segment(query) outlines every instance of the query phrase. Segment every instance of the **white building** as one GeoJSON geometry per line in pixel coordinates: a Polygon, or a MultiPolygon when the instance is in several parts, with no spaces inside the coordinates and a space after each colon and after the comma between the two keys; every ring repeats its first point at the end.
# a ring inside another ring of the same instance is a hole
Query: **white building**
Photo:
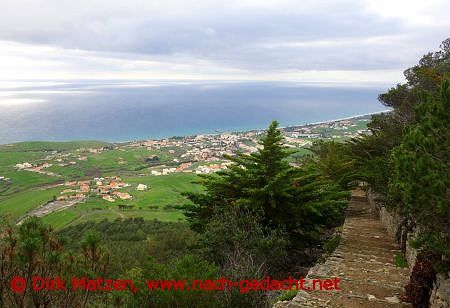
{"type": "Polygon", "coordinates": [[[15,165],[16,168],[18,169],[22,169],[29,168],[33,167],[33,165],[27,162],[25,162],[21,164],[20,163],[15,165]]]}
{"type": "Polygon", "coordinates": [[[143,191],[147,189],[147,185],[143,184],[138,184],[138,185],[136,189],[136,190],[141,191],[143,191]]]}

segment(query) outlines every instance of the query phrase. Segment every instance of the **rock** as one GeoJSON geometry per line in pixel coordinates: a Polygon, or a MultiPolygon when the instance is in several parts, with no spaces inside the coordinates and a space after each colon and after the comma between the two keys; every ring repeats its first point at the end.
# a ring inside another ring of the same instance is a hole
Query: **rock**
{"type": "Polygon", "coordinates": [[[299,290],[297,294],[293,300],[295,302],[299,303],[306,302],[307,300],[310,296],[310,294],[303,290],[299,290]]]}
{"type": "MultiPolygon", "coordinates": [[[[390,254],[395,255],[401,253],[401,249],[395,249],[395,241],[388,234],[380,233],[382,225],[374,215],[368,214],[371,208],[370,204],[353,198],[350,204],[346,219],[342,228],[343,234],[348,236],[345,241],[341,241],[336,251],[329,256],[324,263],[317,264],[309,270],[306,279],[338,277],[342,279],[342,288],[344,292],[331,293],[327,292],[314,292],[308,293],[302,290],[292,301],[279,302],[273,307],[280,308],[288,308],[325,307],[329,308],[346,307],[379,307],[398,306],[402,305],[401,300],[395,296],[400,289],[409,282],[409,276],[408,269],[394,267],[390,262],[392,259],[390,254]],[[361,243],[365,244],[363,250],[361,247],[361,243]],[[374,240],[375,236],[380,237],[374,240]]],[[[444,296],[442,291],[435,293],[436,304],[433,308],[446,308],[450,306],[442,306],[444,296]]],[[[448,288],[446,284],[439,283],[440,290],[448,288]]]]}
{"type": "Polygon", "coordinates": [[[390,303],[394,304],[395,303],[400,303],[400,300],[395,296],[391,296],[393,297],[385,297],[385,300],[390,303]]]}

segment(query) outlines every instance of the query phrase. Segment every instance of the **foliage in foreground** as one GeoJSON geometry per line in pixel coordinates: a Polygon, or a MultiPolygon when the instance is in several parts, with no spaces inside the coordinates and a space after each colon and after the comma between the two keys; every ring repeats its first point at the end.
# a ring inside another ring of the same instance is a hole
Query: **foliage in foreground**
{"type": "MultiPolygon", "coordinates": [[[[370,135],[352,140],[348,145],[348,150],[353,159],[354,166],[359,178],[367,182],[377,192],[384,193],[388,191],[392,175],[391,157],[393,149],[399,146],[404,142],[403,138],[409,126],[418,124],[421,113],[425,110],[414,111],[424,103],[423,95],[430,97],[439,97],[439,90],[442,82],[450,73],[450,38],[443,42],[439,51],[426,54],[420,60],[418,64],[404,71],[406,84],[398,84],[383,94],[378,95],[380,102],[386,106],[392,108],[391,112],[374,115],[368,126],[370,135]]],[[[440,138],[448,136],[445,132],[440,138]]]]}
{"type": "Polygon", "coordinates": [[[284,148],[281,133],[277,128],[278,122],[273,122],[269,128],[265,137],[261,139],[260,143],[262,147],[255,153],[248,155],[241,154],[233,157],[228,157],[233,163],[228,169],[217,174],[203,176],[201,183],[205,186],[207,192],[200,194],[186,194],[194,204],[186,206],[186,214],[193,229],[202,233],[213,216],[225,209],[234,208],[246,209],[250,213],[260,215],[264,226],[272,229],[283,230],[289,235],[289,239],[305,246],[314,242],[325,229],[337,226],[342,222],[344,210],[348,202],[349,193],[330,179],[324,178],[320,170],[311,164],[298,168],[290,166],[284,159],[289,155],[284,148]]]}
{"type": "Polygon", "coordinates": [[[64,248],[64,244],[56,235],[50,227],[46,226],[37,218],[30,218],[18,227],[11,225],[3,221],[0,240],[0,307],[42,307],[46,306],[57,307],[83,307],[96,296],[93,292],[64,290],[57,291],[53,290],[47,291],[33,292],[29,285],[33,277],[55,277],[60,276],[64,280],[70,280],[73,276],[80,277],[95,277],[104,273],[108,264],[108,257],[101,248],[95,234],[91,234],[85,237],[81,245],[81,250],[76,253],[67,252],[64,248]],[[29,286],[23,292],[11,292],[10,282],[15,277],[23,277],[29,286]]]}
{"type": "Polygon", "coordinates": [[[371,134],[352,140],[344,146],[348,155],[347,161],[353,165],[354,173],[346,173],[357,179],[364,181],[374,190],[385,195],[387,206],[406,218],[406,222],[409,227],[417,226],[420,233],[419,238],[412,244],[426,252],[437,255],[441,261],[433,262],[437,270],[447,272],[450,268],[448,262],[450,255],[450,195],[449,191],[450,181],[450,128],[450,92],[448,79],[450,75],[450,38],[442,43],[440,51],[426,54],[417,65],[404,71],[407,82],[396,86],[378,97],[384,105],[393,108],[392,112],[372,116],[372,121],[368,124],[371,134]]]}
{"type": "MultiPolygon", "coordinates": [[[[274,121],[267,130],[267,135],[260,140],[261,149],[249,155],[240,154],[236,156],[227,157],[232,163],[227,170],[211,175],[202,176],[201,184],[205,187],[205,193],[192,193],[186,194],[193,203],[184,207],[192,229],[200,233],[201,239],[199,245],[214,262],[219,265],[220,271],[236,280],[261,278],[269,274],[273,276],[286,271],[288,267],[293,265],[288,256],[296,255],[292,259],[301,259],[296,253],[320,245],[332,229],[342,223],[344,210],[348,203],[349,193],[332,179],[324,176],[322,170],[312,163],[307,163],[300,168],[291,166],[286,160],[288,153],[283,144],[283,137],[277,127],[278,123],[274,121]]],[[[267,294],[259,294],[255,292],[250,296],[231,295],[226,301],[228,305],[240,307],[245,306],[267,306],[267,294]]]]}
{"type": "Polygon", "coordinates": [[[393,176],[390,181],[390,195],[391,201],[399,212],[408,217],[412,217],[422,229],[421,237],[418,241],[422,248],[443,256],[444,260],[450,260],[450,131],[449,127],[450,119],[450,90],[449,81],[445,80],[442,84],[439,95],[424,96],[421,103],[416,110],[417,123],[407,126],[401,144],[393,150],[392,155],[393,176]]]}
{"type": "Polygon", "coordinates": [[[403,223],[408,229],[416,228],[419,233],[417,238],[409,244],[418,249],[420,254],[428,256],[426,262],[419,257],[413,270],[410,283],[406,288],[407,294],[406,299],[416,305],[427,305],[431,286],[437,272],[450,272],[450,195],[449,191],[450,181],[450,91],[449,87],[450,67],[450,38],[442,43],[439,51],[426,54],[422,57],[417,65],[404,71],[407,83],[397,85],[378,97],[384,105],[393,108],[391,112],[373,116],[368,126],[372,134],[351,140],[346,146],[349,157],[348,162],[352,163],[356,172],[356,178],[366,182],[371,189],[379,193],[384,194],[387,206],[404,217],[403,223]]]}
{"type": "Polygon", "coordinates": [[[320,245],[328,235],[328,231],[342,222],[349,195],[332,177],[324,176],[324,172],[313,163],[307,163],[301,168],[295,168],[289,165],[281,134],[275,121],[267,131],[267,136],[261,140],[261,150],[251,155],[240,155],[228,157],[233,163],[227,171],[203,177],[204,193],[187,193],[193,203],[186,207],[190,224],[147,221],[141,218],[111,221],[89,222],[66,228],[57,233],[34,218],[26,221],[22,226],[6,226],[1,241],[3,272],[1,288],[2,306],[6,307],[27,305],[57,307],[94,307],[110,305],[128,307],[264,307],[270,305],[269,293],[261,291],[242,294],[237,287],[231,291],[215,292],[196,291],[186,292],[146,290],[145,279],[186,279],[188,285],[195,279],[219,279],[223,276],[234,281],[245,279],[262,279],[269,275],[283,277],[290,268],[289,258],[299,260],[298,256],[292,257],[292,251],[300,251],[320,245]],[[124,291],[110,292],[67,292],[61,291],[13,293],[8,288],[9,279],[14,275],[23,275],[28,280],[34,275],[71,277],[78,276],[133,279],[140,289],[136,294],[124,291]]]}

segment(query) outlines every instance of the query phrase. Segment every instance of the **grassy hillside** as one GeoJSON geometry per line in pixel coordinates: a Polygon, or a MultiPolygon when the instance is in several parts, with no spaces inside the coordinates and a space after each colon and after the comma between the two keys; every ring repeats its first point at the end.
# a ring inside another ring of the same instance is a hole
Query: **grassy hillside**
{"type": "MultiPolygon", "coordinates": [[[[163,146],[153,146],[137,143],[111,143],[96,141],[51,142],[39,141],[0,145],[0,214],[6,214],[15,219],[61,195],[62,190],[70,190],[68,197],[76,197],[78,186],[61,186],[64,182],[90,181],[89,193],[85,193],[86,200],[71,207],[45,216],[44,221],[52,224],[58,228],[87,221],[97,221],[107,219],[138,217],[168,221],[184,220],[184,215],[176,208],[188,201],[180,193],[188,191],[196,191],[201,188],[192,182],[197,176],[192,173],[179,173],[162,176],[151,176],[152,172],[178,166],[183,162],[193,162],[189,167],[189,171],[195,171],[199,166],[220,163],[220,157],[198,158],[199,153],[204,150],[217,153],[217,140],[208,138],[188,142],[170,143],[163,146]],[[101,194],[95,191],[97,187],[94,181],[95,177],[119,177],[129,186],[118,191],[132,195],[132,200],[122,200],[115,197],[115,203],[102,199],[115,192],[108,191],[101,194]],[[29,162],[33,167],[20,170],[14,166],[29,162]],[[136,191],[137,184],[145,184],[150,188],[145,191],[136,191]],[[186,152],[196,150],[197,156],[183,156],[186,152]]],[[[357,120],[350,123],[330,124],[322,124],[307,128],[306,133],[320,133],[334,140],[343,140],[366,128],[366,120],[357,120]]],[[[317,139],[309,138],[298,147],[296,142],[292,142],[291,147],[292,154],[288,158],[289,162],[296,163],[304,156],[312,154],[307,147],[317,139]]],[[[240,143],[253,147],[259,137],[242,135],[233,147],[240,143]]],[[[228,150],[234,149],[227,144],[228,150]]],[[[228,143],[222,139],[223,145],[228,143]]]]}
{"type": "Polygon", "coordinates": [[[201,187],[191,182],[196,179],[196,175],[180,173],[157,177],[152,176],[142,177],[132,177],[122,179],[127,183],[129,183],[133,186],[120,190],[129,192],[133,196],[133,200],[118,200],[115,202],[108,202],[97,196],[90,197],[87,201],[60,212],[56,212],[44,217],[44,222],[51,224],[57,228],[89,221],[99,221],[105,219],[113,220],[117,218],[123,218],[142,217],[145,219],[157,219],[163,221],[173,221],[184,220],[184,215],[176,207],[184,204],[189,201],[180,194],[185,191],[198,191],[201,187]],[[145,191],[137,191],[136,186],[140,183],[145,184],[150,188],[145,191]]]}
{"type": "Polygon", "coordinates": [[[59,186],[65,181],[84,180],[92,181],[94,177],[105,176],[120,176],[124,182],[131,185],[119,191],[128,192],[133,198],[129,200],[118,200],[114,203],[103,200],[100,195],[90,193],[87,200],[72,207],[49,215],[44,217],[44,221],[52,224],[57,228],[61,228],[67,225],[98,220],[134,217],[142,217],[146,219],[156,219],[164,221],[173,221],[184,220],[184,215],[175,208],[188,201],[180,194],[184,191],[195,191],[200,188],[192,182],[196,176],[192,174],[181,173],[158,177],[148,175],[150,165],[146,160],[147,156],[158,155],[158,164],[169,166],[173,165],[173,156],[166,151],[154,150],[150,151],[145,148],[132,147],[125,144],[113,145],[105,142],[91,141],[76,141],[72,142],[24,142],[0,146],[0,176],[8,180],[0,180],[0,214],[6,215],[15,220],[24,215],[29,211],[50,201],[67,187],[59,186]],[[25,170],[18,170],[14,165],[25,162],[29,162],[35,166],[47,163],[51,166],[42,170],[51,175],[25,170]],[[136,187],[139,183],[148,185],[149,189],[145,191],[137,191],[136,187]],[[97,152],[86,150],[90,148],[99,149],[106,148],[97,152]]]}
{"type": "Polygon", "coordinates": [[[10,144],[0,145],[0,151],[26,151],[24,152],[33,151],[65,151],[74,150],[80,148],[94,148],[111,146],[111,143],[99,141],[77,141],[59,142],[37,141],[32,141],[28,142],[21,142],[10,144]]]}
{"type": "Polygon", "coordinates": [[[28,211],[34,208],[51,200],[55,196],[59,194],[60,188],[53,188],[49,189],[32,189],[28,190],[18,193],[12,194],[11,196],[0,198],[0,213],[6,215],[12,219],[16,219],[24,214],[28,211]]]}

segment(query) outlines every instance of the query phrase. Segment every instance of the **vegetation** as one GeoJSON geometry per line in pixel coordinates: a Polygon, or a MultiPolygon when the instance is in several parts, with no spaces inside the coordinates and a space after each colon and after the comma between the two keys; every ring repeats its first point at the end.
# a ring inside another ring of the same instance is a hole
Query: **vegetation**
{"type": "MultiPolygon", "coordinates": [[[[349,151],[354,157],[353,162],[361,177],[374,189],[379,192],[386,192],[388,206],[409,219],[409,225],[418,224],[422,232],[416,243],[417,247],[441,256],[443,260],[449,260],[450,254],[450,214],[449,191],[450,177],[449,166],[450,132],[449,128],[450,110],[450,93],[448,81],[450,70],[450,38],[442,43],[440,51],[423,56],[417,65],[405,71],[406,84],[398,85],[379,97],[385,105],[394,108],[391,113],[373,117],[372,121],[369,125],[372,135],[354,140],[349,144],[349,151]]],[[[433,264],[445,272],[450,266],[441,261],[433,264]]]]}
{"type": "Polygon", "coordinates": [[[342,238],[341,235],[335,235],[330,239],[326,241],[323,245],[324,252],[329,254],[330,253],[334,251],[338,246],[342,238]]]}
{"type": "MultiPolygon", "coordinates": [[[[181,156],[190,150],[190,144],[181,142],[179,146],[149,147],[142,143],[109,143],[97,141],[81,141],[59,142],[34,141],[0,145],[0,213],[9,215],[13,219],[18,219],[32,210],[51,201],[69,187],[59,186],[65,182],[82,181],[91,181],[96,177],[118,176],[133,186],[119,190],[133,196],[132,200],[110,203],[94,193],[89,193],[86,201],[59,211],[44,216],[43,220],[58,229],[87,221],[100,221],[105,218],[113,220],[117,218],[142,217],[146,219],[160,219],[166,221],[177,221],[185,218],[179,208],[187,199],[179,194],[183,191],[200,192],[201,186],[191,183],[195,178],[193,174],[181,173],[158,177],[150,175],[152,171],[161,171],[165,168],[177,167],[186,162],[191,164],[187,171],[195,171],[198,167],[209,163],[204,161],[193,161],[181,156]],[[36,169],[32,171],[15,168],[15,164],[31,163],[34,167],[46,165],[41,171],[36,169]],[[135,186],[141,183],[151,187],[145,191],[136,191],[135,186]]],[[[305,142],[298,143],[295,137],[283,141],[289,149],[285,162],[300,166],[306,156],[312,155],[311,151],[305,147],[305,142]]],[[[324,134],[334,139],[353,135],[359,130],[364,130],[367,119],[355,119],[349,124],[334,127],[331,123],[324,134]]],[[[260,134],[253,137],[243,137],[240,141],[251,148],[255,146],[260,134]]],[[[309,126],[313,133],[324,130],[322,126],[309,126]]],[[[75,197],[76,192],[67,192],[63,195],[75,197]]],[[[206,146],[211,146],[210,141],[204,141],[206,146]]],[[[292,132],[292,128],[286,128],[286,132],[292,132]]],[[[222,164],[226,159],[214,163],[222,164]]],[[[185,139],[180,137],[171,139],[185,139]]],[[[312,137],[309,141],[316,140],[312,137]]]]}
{"type": "Polygon", "coordinates": [[[450,260],[450,175],[450,131],[449,127],[450,119],[450,93],[449,80],[444,80],[440,89],[440,96],[432,95],[424,95],[419,105],[416,109],[416,123],[408,125],[405,129],[401,144],[393,150],[392,155],[393,176],[390,180],[390,195],[392,204],[400,213],[413,218],[423,229],[419,242],[421,247],[443,256],[445,260],[450,260]]]}
{"type": "MultiPolygon", "coordinates": [[[[36,218],[30,218],[18,227],[12,226],[5,222],[2,223],[0,246],[1,275],[0,282],[0,307],[40,307],[44,306],[65,307],[84,307],[88,301],[96,297],[95,293],[84,291],[60,290],[33,292],[30,288],[26,288],[21,291],[11,292],[10,281],[15,277],[22,277],[27,282],[31,282],[33,277],[55,277],[59,276],[64,280],[69,280],[72,276],[83,277],[93,277],[104,274],[108,259],[101,248],[95,236],[86,236],[82,242],[83,250],[73,254],[64,250],[63,242],[58,239],[52,229],[44,225],[36,218]]],[[[20,287],[20,282],[16,285],[20,287]]]]}
{"type": "Polygon", "coordinates": [[[110,271],[117,273],[124,273],[125,271],[145,263],[151,259],[161,262],[179,258],[184,255],[189,253],[189,247],[194,245],[197,240],[197,235],[184,223],[176,223],[164,222],[157,220],[145,220],[142,218],[130,218],[128,219],[118,219],[113,221],[105,220],[98,222],[91,221],[68,227],[58,232],[59,236],[66,239],[67,244],[67,248],[75,251],[81,248],[81,244],[77,241],[70,240],[70,239],[81,238],[92,231],[98,234],[100,241],[103,245],[110,253],[111,258],[110,263],[110,271]]]}
{"type": "Polygon", "coordinates": [[[361,181],[373,190],[384,195],[388,207],[405,218],[405,223],[408,229],[415,228],[420,231],[419,236],[411,244],[429,257],[413,269],[419,271],[411,276],[411,282],[407,289],[407,299],[415,304],[428,302],[430,284],[434,279],[435,271],[447,273],[450,269],[450,169],[450,125],[450,38],[442,43],[438,52],[429,53],[422,57],[417,65],[405,71],[406,83],[397,85],[378,97],[384,105],[392,108],[391,112],[373,116],[368,126],[370,134],[353,139],[343,144],[327,143],[318,143],[312,150],[317,154],[317,165],[328,178],[333,179],[343,187],[361,181]],[[427,269],[424,275],[424,263],[434,268],[427,269]]]}
{"type": "Polygon", "coordinates": [[[30,210],[36,207],[36,205],[43,204],[51,200],[55,195],[59,194],[60,189],[55,188],[43,190],[35,189],[16,194],[10,197],[3,199],[0,205],[0,209],[3,215],[7,215],[11,218],[16,219],[20,217],[30,210]]]}
{"type": "MultiPolygon", "coordinates": [[[[267,275],[283,277],[301,260],[308,264],[317,258],[319,253],[311,255],[305,253],[307,248],[317,249],[332,230],[342,222],[349,195],[348,191],[320,168],[318,161],[306,160],[300,168],[289,165],[289,155],[276,122],[272,122],[266,134],[260,141],[261,148],[257,153],[225,157],[233,163],[227,170],[201,177],[197,184],[189,183],[198,176],[186,174],[156,177],[140,176],[124,176],[123,180],[132,185],[124,190],[134,194],[135,198],[116,205],[92,196],[87,201],[69,209],[46,216],[43,220],[58,227],[67,226],[57,233],[35,218],[26,221],[19,227],[7,226],[8,234],[17,232],[21,235],[15,239],[2,238],[4,251],[11,251],[10,243],[34,247],[33,257],[26,266],[14,257],[9,260],[11,266],[33,268],[26,278],[51,267],[50,276],[65,272],[66,277],[73,275],[104,275],[112,278],[131,277],[142,291],[136,293],[128,292],[98,293],[94,296],[81,292],[71,295],[67,292],[45,293],[43,299],[31,292],[19,297],[5,288],[1,300],[21,300],[22,304],[35,303],[53,306],[96,306],[100,305],[165,307],[184,306],[207,307],[264,307],[270,304],[268,293],[261,291],[242,294],[237,287],[229,292],[171,292],[146,290],[145,279],[186,279],[188,284],[194,279],[218,279],[223,276],[234,281],[245,279],[264,279],[267,275]],[[182,202],[189,221],[166,222],[151,220],[164,210],[179,215],[179,206],[182,202]],[[137,183],[147,184],[149,191],[134,191],[137,183]],[[147,210],[151,215],[145,216],[147,210]]],[[[110,158],[102,163],[105,169],[110,158]]],[[[56,194],[59,188],[50,191],[56,194]]],[[[121,155],[126,160],[132,158],[121,155]]]]}
{"type": "MultiPolygon", "coordinates": [[[[292,167],[285,160],[289,154],[283,146],[283,138],[277,128],[278,122],[273,122],[260,142],[261,147],[258,152],[248,155],[241,154],[229,158],[233,163],[229,168],[214,175],[202,175],[200,182],[205,188],[205,193],[185,193],[193,203],[185,206],[186,212],[191,228],[200,234],[200,249],[218,265],[222,273],[237,280],[248,277],[261,278],[269,274],[273,276],[282,273],[294,264],[288,261],[299,259],[299,252],[304,252],[305,248],[317,246],[326,238],[327,231],[341,224],[343,220],[343,212],[348,202],[349,193],[330,179],[326,179],[314,163],[308,163],[301,168],[292,167]]],[[[256,293],[240,297],[237,293],[226,301],[233,306],[260,306],[267,302],[267,294],[256,293]]]]}
{"type": "Polygon", "coordinates": [[[97,141],[81,141],[59,142],[35,141],[31,141],[27,142],[20,142],[12,144],[0,145],[0,149],[3,151],[31,152],[44,151],[50,152],[51,151],[62,151],[75,150],[81,148],[89,148],[106,147],[110,147],[113,145],[107,142],[97,141]]]}
{"type": "Polygon", "coordinates": [[[260,141],[262,148],[256,153],[249,155],[240,155],[228,158],[234,163],[226,170],[213,175],[205,175],[200,182],[206,189],[205,193],[190,193],[186,194],[194,204],[186,206],[187,216],[193,229],[199,232],[203,232],[207,224],[217,211],[237,207],[245,209],[252,213],[261,215],[263,224],[268,227],[281,230],[289,230],[292,239],[299,241],[312,240],[322,228],[330,227],[342,221],[343,215],[343,210],[347,204],[349,193],[341,189],[333,182],[323,178],[319,170],[312,164],[299,168],[292,167],[284,160],[288,155],[283,146],[281,133],[277,129],[277,123],[273,122],[269,128],[267,136],[260,141]]]}
{"type": "Polygon", "coordinates": [[[402,254],[397,254],[394,258],[394,263],[397,267],[404,268],[408,266],[407,261],[404,255],[402,254]]]}
{"type": "Polygon", "coordinates": [[[92,196],[86,201],[68,209],[50,214],[43,218],[44,222],[52,225],[58,229],[70,225],[81,223],[88,221],[100,221],[104,219],[114,220],[118,218],[127,219],[125,218],[141,217],[147,219],[158,219],[162,221],[176,221],[185,219],[183,214],[179,207],[189,201],[181,194],[188,191],[195,192],[201,191],[201,187],[193,182],[196,179],[196,175],[185,173],[181,173],[162,176],[151,176],[129,177],[122,179],[127,183],[131,184],[131,186],[120,191],[129,192],[134,198],[130,200],[117,201],[113,203],[104,200],[98,196],[92,196]],[[136,187],[138,183],[146,184],[149,188],[144,191],[136,191],[136,187]]]}
{"type": "Polygon", "coordinates": [[[298,291],[296,290],[289,290],[287,291],[283,291],[281,295],[277,297],[275,301],[273,302],[275,303],[279,301],[289,301],[293,299],[298,293],[298,291]]]}
{"type": "Polygon", "coordinates": [[[358,177],[354,167],[355,162],[349,154],[346,144],[337,142],[333,140],[334,141],[319,141],[313,144],[311,150],[314,154],[312,161],[315,166],[325,178],[339,184],[343,189],[348,188],[355,184],[355,181],[358,177]]]}
{"type": "MultiPolygon", "coordinates": [[[[0,153],[0,172],[12,179],[0,185],[1,212],[16,218],[58,192],[59,188],[39,189],[63,180],[113,174],[119,172],[124,181],[133,185],[123,190],[134,194],[135,199],[111,204],[96,196],[67,210],[50,214],[43,219],[58,228],[66,227],[57,234],[38,219],[29,219],[19,226],[4,225],[0,244],[3,275],[0,287],[2,306],[27,305],[81,306],[88,305],[171,307],[187,306],[206,307],[264,307],[271,303],[266,292],[185,292],[143,291],[135,294],[123,292],[92,296],[85,292],[73,293],[12,294],[5,285],[12,274],[27,277],[38,274],[55,275],[108,275],[112,277],[132,277],[141,284],[148,277],[163,279],[215,279],[224,276],[235,281],[248,278],[260,279],[268,275],[275,277],[291,272],[301,259],[307,264],[317,260],[320,254],[332,252],[339,245],[340,235],[330,236],[342,224],[349,197],[349,189],[363,183],[371,189],[384,194],[388,207],[405,217],[408,227],[417,226],[421,234],[412,244],[421,250],[405,298],[417,306],[426,303],[436,272],[450,270],[450,205],[449,201],[450,97],[450,39],[443,42],[440,51],[425,55],[417,65],[405,71],[406,83],[398,85],[378,97],[383,104],[392,108],[391,112],[373,116],[368,126],[370,134],[344,142],[316,142],[309,150],[299,154],[288,151],[277,122],[273,122],[260,140],[258,152],[224,157],[231,162],[227,169],[210,175],[197,176],[185,174],[155,177],[137,175],[155,162],[170,165],[173,157],[161,151],[150,152],[140,148],[122,149],[103,143],[109,150],[101,154],[86,153],[86,157],[69,170],[51,166],[61,178],[15,171],[10,166],[31,159],[40,160],[52,150],[74,149],[67,143],[49,144],[41,142],[2,146],[0,153]],[[147,184],[149,191],[135,191],[137,183],[147,184]],[[117,170],[119,156],[121,167],[117,170]]],[[[406,260],[400,255],[393,261],[399,266],[404,266],[406,260]]],[[[280,298],[290,298],[293,292],[287,292],[280,298]]]]}

